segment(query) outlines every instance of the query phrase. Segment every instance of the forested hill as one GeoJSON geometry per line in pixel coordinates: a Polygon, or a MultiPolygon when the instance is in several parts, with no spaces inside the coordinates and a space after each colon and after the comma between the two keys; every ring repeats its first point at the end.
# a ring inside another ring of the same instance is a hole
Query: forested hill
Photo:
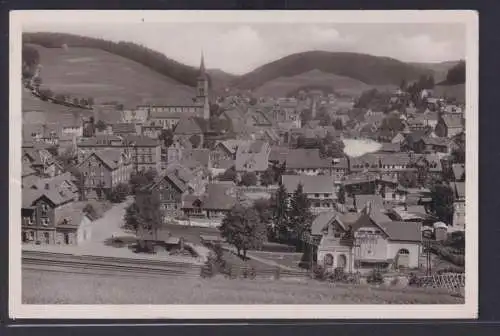
{"type": "Polygon", "coordinates": [[[131,60],[141,64],[163,75],[175,80],[180,83],[192,87],[196,86],[196,82],[198,74],[198,69],[181,63],[171,59],[161,53],[135,43],[127,42],[114,42],[101,39],[62,33],[41,32],[37,33],[23,33],[23,44],[27,43],[40,45],[46,48],[81,47],[99,49],[131,60]]]}
{"type": "Polygon", "coordinates": [[[260,67],[255,70],[240,77],[234,80],[233,84],[242,89],[253,89],[261,86],[267,82],[280,77],[290,77],[316,69],[326,73],[332,73],[337,75],[351,78],[370,85],[399,85],[403,79],[407,81],[416,80],[422,75],[432,75],[432,70],[425,69],[387,57],[380,57],[363,54],[344,52],[310,51],[290,55],[260,67]]]}

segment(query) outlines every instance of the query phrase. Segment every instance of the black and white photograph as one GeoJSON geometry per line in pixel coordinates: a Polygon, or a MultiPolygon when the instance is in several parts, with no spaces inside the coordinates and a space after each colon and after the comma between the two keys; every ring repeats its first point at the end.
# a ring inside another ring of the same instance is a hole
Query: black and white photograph
{"type": "Polygon", "coordinates": [[[477,317],[478,227],[477,205],[478,163],[478,16],[470,11],[16,11],[11,12],[10,111],[10,313],[13,318],[468,318],[477,317]]]}

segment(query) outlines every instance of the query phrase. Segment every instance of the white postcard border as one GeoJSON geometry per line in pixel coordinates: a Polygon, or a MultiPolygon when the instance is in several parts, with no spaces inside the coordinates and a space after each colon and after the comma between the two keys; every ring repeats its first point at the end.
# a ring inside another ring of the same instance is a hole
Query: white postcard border
{"type": "Polygon", "coordinates": [[[476,318],[478,313],[478,64],[478,12],[466,10],[334,11],[140,11],[10,11],[10,87],[9,124],[10,136],[9,167],[9,267],[9,316],[14,319],[28,318],[33,319],[45,318],[58,319],[200,319],[272,319],[368,318],[415,319],[437,319],[476,318]],[[462,23],[466,25],[466,59],[467,63],[466,98],[466,219],[466,273],[465,304],[459,305],[175,305],[35,305],[23,304],[21,298],[22,279],[21,274],[21,245],[19,241],[21,234],[21,220],[18,210],[21,206],[21,145],[22,141],[21,82],[21,35],[24,25],[35,22],[73,24],[77,21],[91,23],[188,22],[277,22],[374,23],[462,23]]]}

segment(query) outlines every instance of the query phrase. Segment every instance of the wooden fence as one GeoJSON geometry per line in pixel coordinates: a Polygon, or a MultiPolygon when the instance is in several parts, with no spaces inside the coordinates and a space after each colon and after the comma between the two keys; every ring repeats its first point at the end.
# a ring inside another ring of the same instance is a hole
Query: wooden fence
{"type": "Polygon", "coordinates": [[[461,273],[450,273],[448,274],[435,275],[429,276],[419,277],[417,285],[421,287],[434,288],[442,288],[454,293],[460,293],[465,286],[465,274],[461,273]]]}

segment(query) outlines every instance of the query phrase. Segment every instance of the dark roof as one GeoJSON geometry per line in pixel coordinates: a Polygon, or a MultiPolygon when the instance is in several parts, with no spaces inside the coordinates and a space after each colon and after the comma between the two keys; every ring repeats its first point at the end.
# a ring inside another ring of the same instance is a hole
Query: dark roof
{"type": "Polygon", "coordinates": [[[417,242],[421,241],[421,223],[417,222],[403,222],[393,221],[388,217],[382,213],[382,209],[376,206],[368,206],[363,209],[359,218],[353,226],[355,230],[366,225],[368,221],[375,224],[378,227],[387,235],[390,240],[399,241],[412,241],[417,242]]]}
{"type": "Polygon", "coordinates": [[[463,126],[461,117],[457,116],[447,115],[442,116],[442,118],[445,125],[449,128],[462,128],[463,126]]]}
{"type": "Polygon", "coordinates": [[[200,126],[199,118],[191,117],[184,117],[179,120],[179,121],[174,130],[174,134],[183,135],[187,135],[202,134],[204,131],[206,125],[203,122],[203,128],[201,124],[200,126]]]}
{"type": "Polygon", "coordinates": [[[135,124],[129,123],[117,123],[112,125],[112,132],[115,134],[132,134],[136,133],[136,128],[135,124]]]}
{"type": "Polygon", "coordinates": [[[332,222],[335,218],[337,216],[337,212],[335,211],[325,211],[327,212],[322,212],[315,217],[311,225],[311,235],[322,235],[324,230],[327,228],[328,224],[332,222]]]}
{"type": "Polygon", "coordinates": [[[269,157],[269,161],[278,161],[276,162],[282,163],[286,161],[286,158],[289,152],[290,152],[290,148],[286,147],[282,147],[274,146],[271,149],[269,157]]]}
{"type": "Polygon", "coordinates": [[[420,141],[427,145],[440,146],[447,146],[450,144],[450,140],[446,138],[436,137],[425,136],[420,139],[420,141]]]}
{"type": "Polygon", "coordinates": [[[286,157],[286,167],[290,169],[296,169],[319,168],[328,168],[332,167],[331,159],[321,158],[320,155],[319,149],[304,149],[291,149],[286,157]]]}
{"type": "Polygon", "coordinates": [[[380,152],[399,152],[401,151],[401,147],[399,143],[382,143],[382,147],[377,151],[380,152]]]}
{"type": "Polygon", "coordinates": [[[201,209],[208,210],[229,210],[238,203],[236,185],[231,182],[220,182],[216,183],[211,183],[207,185],[205,194],[201,195],[186,195],[183,199],[183,208],[187,209],[200,207],[201,209]]]}

